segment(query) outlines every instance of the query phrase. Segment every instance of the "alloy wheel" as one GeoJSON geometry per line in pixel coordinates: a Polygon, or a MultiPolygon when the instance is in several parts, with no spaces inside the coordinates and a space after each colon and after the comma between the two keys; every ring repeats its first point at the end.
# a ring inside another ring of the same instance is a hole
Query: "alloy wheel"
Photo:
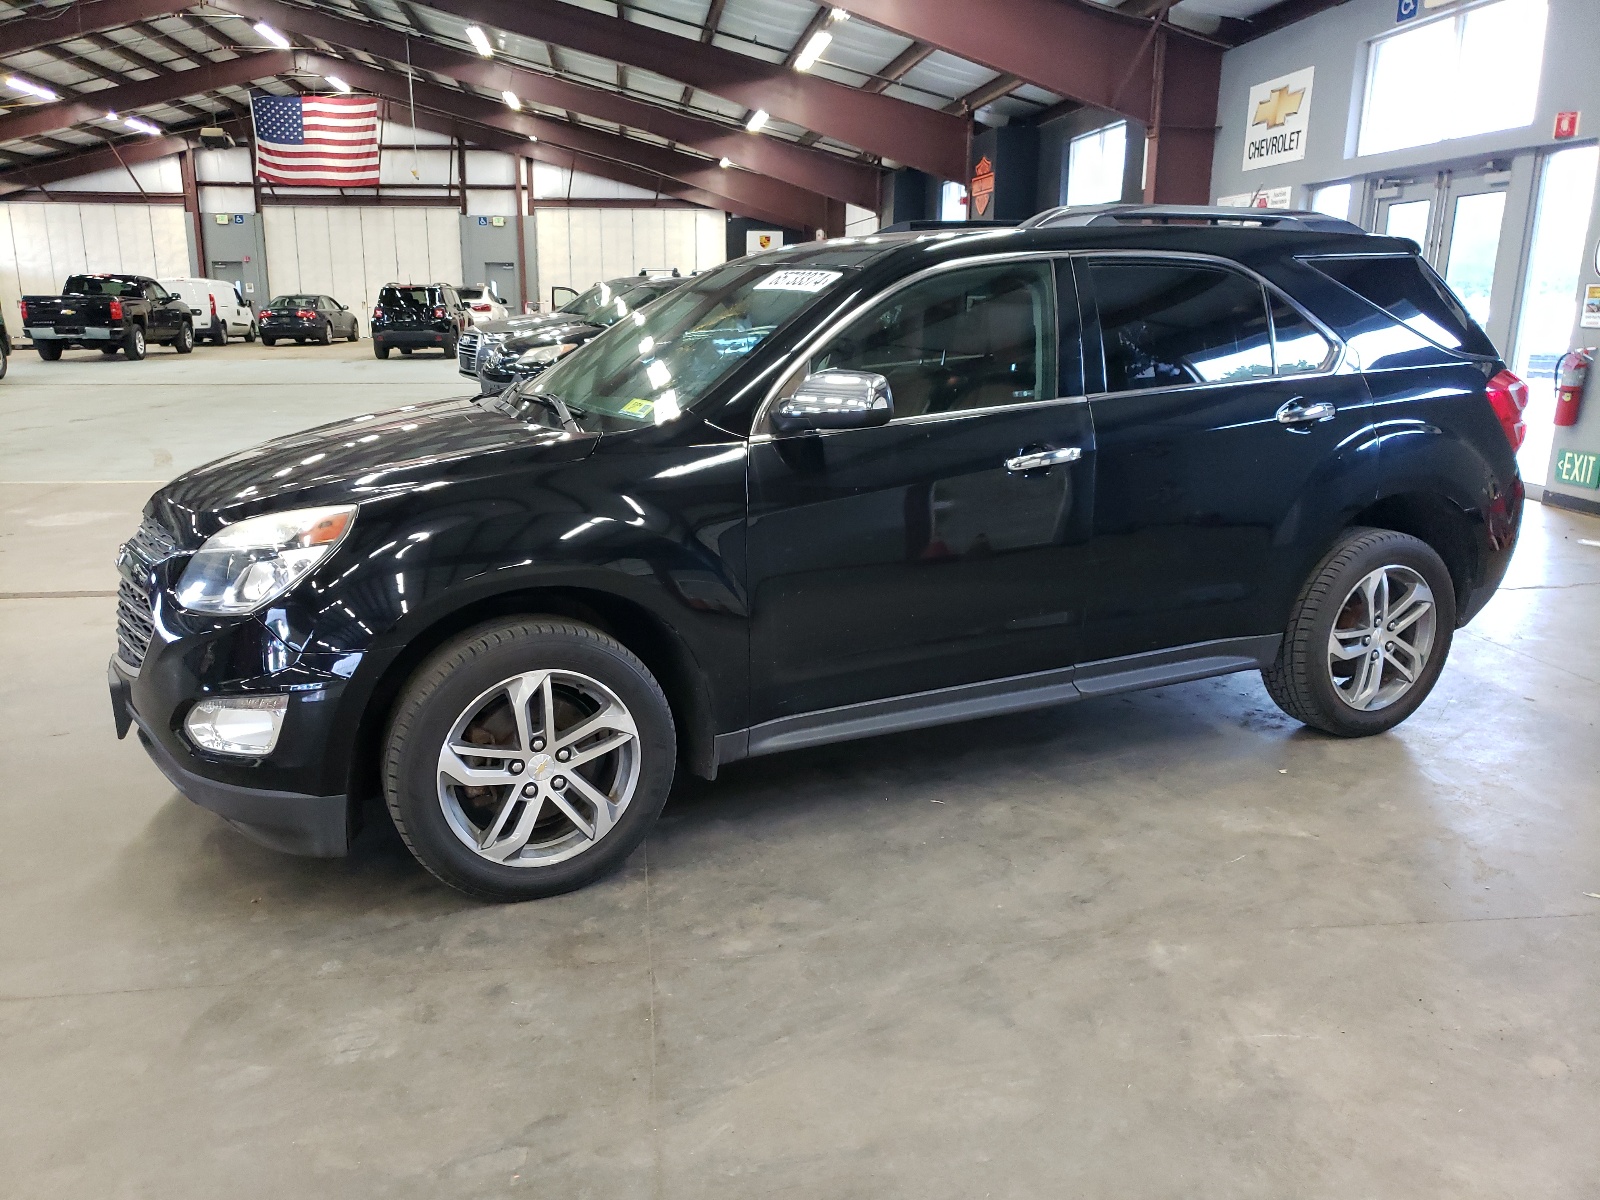
{"type": "Polygon", "coordinates": [[[1351,707],[1365,712],[1387,708],[1407,694],[1425,671],[1436,637],[1436,605],[1431,589],[1419,573],[1408,567],[1390,564],[1367,573],[1343,600],[1328,641],[1328,665],[1335,692],[1351,707]]]}
{"type": "Polygon", "coordinates": [[[634,796],[641,769],[639,734],[632,714],[615,693],[594,678],[571,670],[522,672],[484,691],[458,716],[438,753],[437,792],[443,814],[456,837],[482,859],[512,867],[540,867],[566,861],[598,844],[613,829],[634,796]]]}

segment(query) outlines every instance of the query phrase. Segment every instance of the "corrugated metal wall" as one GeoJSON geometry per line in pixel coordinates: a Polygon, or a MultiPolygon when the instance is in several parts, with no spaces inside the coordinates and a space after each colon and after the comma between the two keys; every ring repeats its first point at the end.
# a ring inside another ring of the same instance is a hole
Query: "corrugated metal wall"
{"type": "Polygon", "coordinates": [[[721,264],[726,258],[726,217],[720,212],[667,208],[538,208],[534,211],[538,299],[548,307],[552,287],[565,286],[582,291],[601,280],[636,274],[643,269],[676,268],[685,275],[721,264]]]}
{"type": "Polygon", "coordinates": [[[0,296],[8,327],[15,339],[22,329],[16,301],[24,294],[57,294],[67,275],[79,272],[129,272],[169,278],[189,275],[190,263],[184,211],[177,205],[41,203],[8,203],[0,206],[0,296]]]}

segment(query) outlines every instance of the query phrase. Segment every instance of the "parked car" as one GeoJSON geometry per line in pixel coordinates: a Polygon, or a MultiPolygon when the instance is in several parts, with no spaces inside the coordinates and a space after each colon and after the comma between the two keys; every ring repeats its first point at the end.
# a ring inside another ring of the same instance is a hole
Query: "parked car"
{"type": "Polygon", "coordinates": [[[541,323],[528,330],[511,334],[496,342],[485,342],[483,352],[477,356],[480,387],[482,391],[495,391],[538,374],[591,340],[619,320],[672,291],[685,281],[679,278],[651,281],[620,294],[584,317],[568,316],[564,321],[541,323]]]}
{"type": "Polygon", "coordinates": [[[130,360],[143,360],[149,344],[170,344],[179,355],[193,351],[195,327],[188,303],[172,295],[153,278],[128,274],[79,274],[68,277],[59,296],[31,295],[22,297],[19,305],[24,329],[44,361],[58,361],[66,348],[95,348],[108,357],[121,351],[130,360]]]}
{"type": "Polygon", "coordinates": [[[462,374],[477,380],[485,357],[491,348],[509,337],[532,333],[538,329],[577,324],[607,324],[649,300],[637,301],[630,294],[648,287],[651,300],[683,281],[677,274],[642,274],[600,282],[552,312],[516,315],[464,332],[458,346],[458,370],[462,374]]]}
{"type": "Polygon", "coordinates": [[[413,854],[441,880],[480,898],[523,899],[572,889],[621,864],[654,822],[679,768],[711,779],[722,764],[764,754],[1242,671],[1261,671],[1267,692],[1291,717],[1336,737],[1378,735],[1411,715],[1438,681],[1456,630],[1481,610],[1502,579],[1517,540],[1524,493],[1515,461],[1527,389],[1412,244],[1311,213],[1240,217],[1239,210],[1048,212],[1016,229],[815,243],[730,261],[622,322],[530,382],[493,396],[415,404],[286,436],[183,475],[154,495],[122,555],[112,709],[179,790],[269,845],[310,854],[343,854],[366,797],[379,792],[413,854]]]}
{"type": "Polygon", "coordinates": [[[360,339],[359,319],[356,314],[332,297],[320,294],[285,294],[274,298],[259,312],[259,326],[262,340],[266,346],[273,346],[277,341],[291,339],[300,344],[313,341],[326,345],[338,338],[353,342],[360,339]]]}
{"type": "Polygon", "coordinates": [[[198,341],[209,341],[215,345],[226,345],[230,336],[242,337],[246,342],[255,342],[258,330],[255,313],[232,283],[218,280],[195,278],[179,278],[159,281],[167,291],[187,302],[198,341]]]}
{"type": "Polygon", "coordinates": [[[7,374],[9,357],[12,351],[12,344],[5,323],[3,314],[0,314],[0,380],[7,374]]]}
{"type": "Polygon", "coordinates": [[[372,311],[372,333],[375,357],[385,360],[392,349],[399,349],[403,355],[410,355],[416,348],[440,348],[446,357],[456,356],[458,340],[471,324],[468,311],[454,287],[448,284],[392,284],[383,287],[372,311]]]}
{"type": "Polygon", "coordinates": [[[456,291],[468,310],[469,321],[476,326],[506,319],[509,315],[509,310],[506,304],[494,290],[493,284],[462,286],[456,291]]]}

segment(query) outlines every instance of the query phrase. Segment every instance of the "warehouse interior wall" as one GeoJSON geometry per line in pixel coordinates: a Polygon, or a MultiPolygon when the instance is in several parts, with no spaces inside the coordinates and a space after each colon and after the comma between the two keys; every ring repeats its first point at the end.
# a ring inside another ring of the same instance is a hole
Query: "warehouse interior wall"
{"type": "Polygon", "coordinates": [[[536,207],[532,219],[538,282],[530,277],[530,291],[535,289],[542,306],[550,306],[552,287],[571,287],[581,292],[600,280],[638,274],[642,270],[677,270],[686,276],[719,265],[726,260],[726,214],[690,207],[562,207],[536,207]]]}

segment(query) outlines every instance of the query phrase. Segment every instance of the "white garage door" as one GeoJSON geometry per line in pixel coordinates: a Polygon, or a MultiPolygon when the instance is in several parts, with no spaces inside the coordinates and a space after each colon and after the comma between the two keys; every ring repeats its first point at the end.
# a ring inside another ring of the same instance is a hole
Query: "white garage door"
{"type": "Polygon", "coordinates": [[[550,305],[551,287],[566,286],[581,291],[602,280],[637,274],[640,270],[676,268],[685,275],[721,264],[726,258],[726,217],[720,212],[665,208],[551,208],[534,209],[538,294],[543,305],[550,305]]]}

